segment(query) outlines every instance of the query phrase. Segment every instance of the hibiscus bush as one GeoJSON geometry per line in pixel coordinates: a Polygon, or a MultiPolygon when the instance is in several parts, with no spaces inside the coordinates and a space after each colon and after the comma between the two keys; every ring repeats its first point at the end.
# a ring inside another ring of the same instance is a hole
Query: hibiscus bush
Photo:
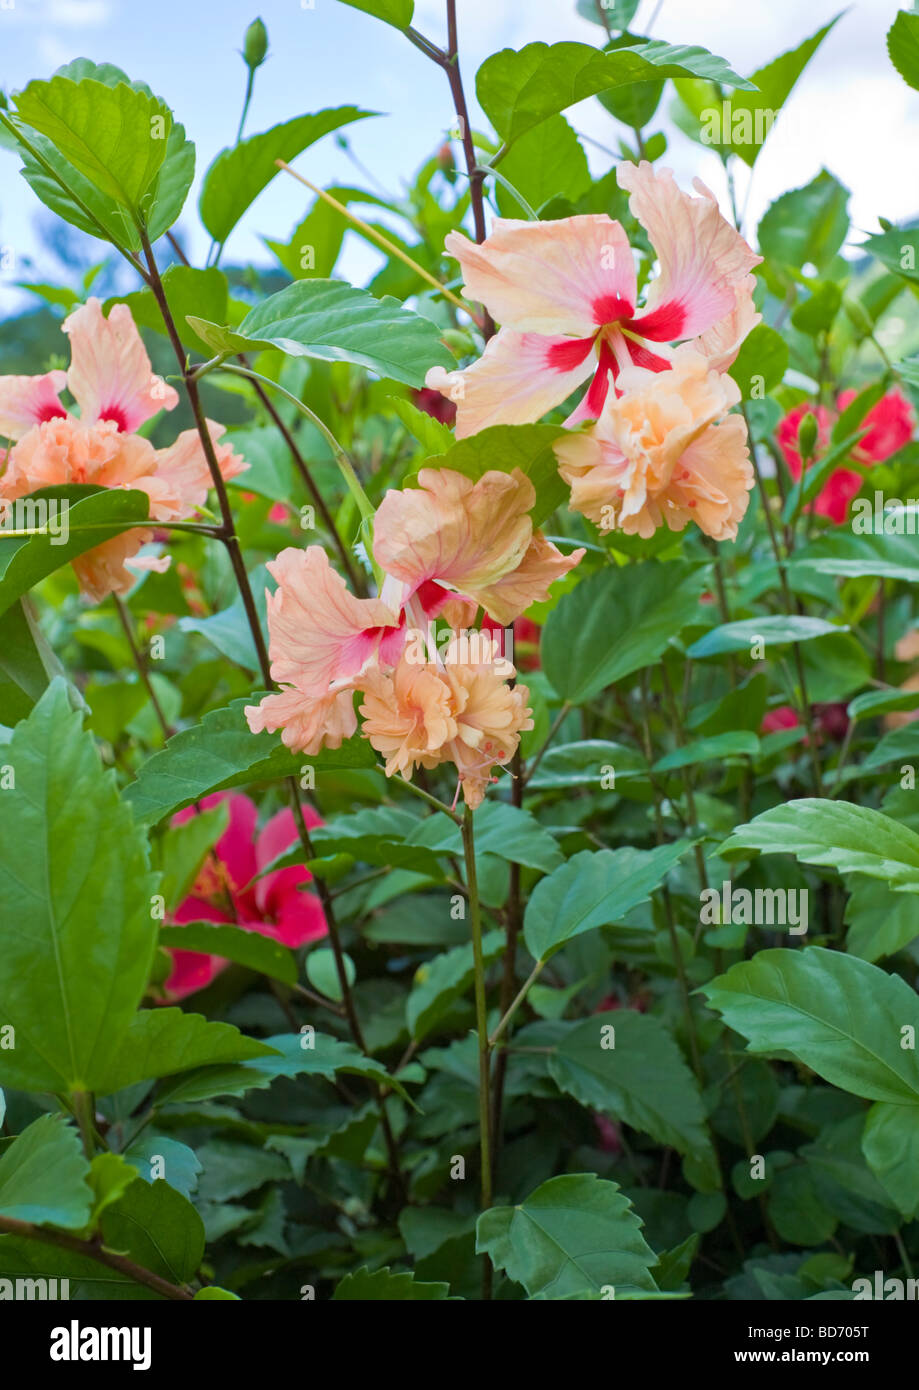
{"type": "MultiPolygon", "coordinates": [[[[909,1281],[919,1254],[919,915],[917,518],[919,514],[917,232],[884,219],[869,236],[849,225],[849,190],[827,169],[744,225],[744,194],[772,125],[832,24],[745,77],[725,57],[643,34],[635,0],[578,0],[597,42],[534,43],[490,55],[473,76],[481,122],[472,122],[454,0],[445,0],[443,33],[419,33],[410,0],[350,0],[372,45],[382,23],[402,33],[405,65],[441,69],[444,126],[397,200],[350,180],[314,188],[305,151],[375,116],[351,103],[249,133],[248,100],[271,53],[260,19],[244,35],[238,134],[195,181],[194,132],[135,74],[80,58],[0,100],[2,154],[76,248],[70,278],[27,286],[45,302],[0,337],[0,1295],[25,1278],[67,1280],[71,1299],[843,1299],[878,1296],[876,1279],[909,1281]],[[295,181],[303,217],[265,240],[274,266],[234,263],[233,234],[271,180],[295,181]],[[372,248],[379,268],[363,286],[338,271],[343,239],[372,248]],[[603,107],[609,135],[587,155],[572,105],[603,107]],[[195,215],[212,241],[203,264],[185,249],[195,215]],[[717,173],[718,187],[675,175],[668,161],[717,173]]],[[[919,15],[902,11],[887,36],[891,81],[919,90],[919,15]]]]}

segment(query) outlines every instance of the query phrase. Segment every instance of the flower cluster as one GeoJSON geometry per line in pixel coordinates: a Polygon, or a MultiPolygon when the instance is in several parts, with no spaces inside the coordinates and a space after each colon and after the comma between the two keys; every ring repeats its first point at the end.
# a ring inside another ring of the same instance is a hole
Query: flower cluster
{"type": "Polygon", "coordinates": [[[283,688],[246,711],[252,731],[280,729],[288,747],[314,755],[323,747],[335,747],[356,732],[355,690],[361,692],[362,733],[385,758],[386,772],[410,779],[415,769],[453,763],[467,805],[480,804],[496,765],[507,765],[516,750],[521,731],[532,727],[526,686],[509,683],[517,674],[491,633],[472,627],[481,608],[493,623],[506,625],[547,594],[550,584],[579,562],[583,549],[566,557],[531,524],[536,491],[522,472],[487,472],[476,482],[453,470],[420,470],[416,486],[387,493],[375,516],[373,555],[384,577],[378,597],[362,599],[351,594],[320,546],[283,550],[269,569],[279,586],[268,598],[271,675],[283,688]],[[437,618],[450,626],[446,639],[437,640],[437,618]]]}
{"type": "MultiPolygon", "coordinates": [[[[910,440],[915,426],[915,415],[912,407],[900,390],[887,392],[865,415],[861,425],[866,431],[852,451],[853,458],[862,465],[871,466],[889,458],[910,440]]],[[[801,477],[802,461],[798,448],[798,434],[802,420],[809,414],[814,416],[817,427],[815,455],[818,459],[829,447],[832,429],[838,417],[837,412],[822,405],[810,405],[805,402],[786,413],[776,431],[776,440],[794,479],[801,477]]],[[[850,504],[859,492],[863,481],[860,474],[851,469],[834,469],[811,504],[815,513],[841,525],[847,518],[850,504]]],[[[855,390],[850,389],[838,394],[837,411],[843,412],[857,396],[855,390]]]]}
{"type": "MultiPolygon", "coordinates": [[[[175,390],[154,373],[128,306],[115,304],[106,319],[99,299],[91,298],[67,317],[62,326],[71,343],[70,370],[56,370],[37,376],[0,376],[0,435],[11,441],[0,478],[0,501],[12,501],[45,487],[90,484],[98,487],[142,490],[149,496],[149,519],[163,523],[187,518],[205,503],[212,478],[197,430],[184,430],[170,447],[158,450],[137,430],[161,410],[172,410],[179,400],[175,390]],[[59,397],[65,386],[79,408],[78,416],[65,408],[59,397]]],[[[152,528],[130,528],[73,559],[82,592],[94,602],[129,589],[143,569],[166,569],[170,558],[138,558],[138,551],[154,537],[152,528]]],[[[225,427],[209,420],[206,424],[223,478],[232,478],[248,467],[230,446],[217,442],[225,427]]]]}
{"type": "Polygon", "coordinates": [[[743,420],[727,413],[740,399],[740,391],[725,373],[760,316],[753,307],[753,267],[761,260],[721,214],[712,193],[696,180],[697,197],[681,193],[670,172],[645,163],[620,165],[618,183],[631,194],[629,207],[656,249],[660,269],[640,310],[634,257],[622,225],[603,214],[543,222],[496,219],[490,236],[478,246],[456,231],[447,236],[446,249],[461,263],[467,296],[482,303],[502,326],[479,360],[461,371],[430,370],[426,383],[457,402],[457,437],[469,436],[490,425],[530,423],[561,404],[589,379],[591,384],[565,423],[569,429],[596,422],[556,446],[561,472],[572,488],[571,505],[604,528],[650,536],[662,522],[679,531],[691,520],[715,540],[734,539],[754,482],[743,420]]]}

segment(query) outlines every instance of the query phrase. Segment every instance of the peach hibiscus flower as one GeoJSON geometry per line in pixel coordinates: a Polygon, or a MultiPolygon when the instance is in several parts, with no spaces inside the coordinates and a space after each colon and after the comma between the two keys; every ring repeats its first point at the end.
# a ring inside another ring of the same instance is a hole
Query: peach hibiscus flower
{"type": "MultiPolygon", "coordinates": [[[[37,377],[17,376],[0,377],[0,434],[12,442],[0,480],[0,500],[12,501],[42,488],[80,484],[146,491],[151,520],[165,522],[188,518],[205,502],[212,481],[197,430],[184,430],[170,447],[158,450],[136,430],[161,410],[172,410],[179,400],[175,390],[152,372],[150,361],[127,305],[115,305],[106,319],[99,299],[91,298],[67,317],[62,326],[72,345],[69,371],[53,371],[37,377]],[[78,416],[67,410],[59,398],[65,384],[80,410],[78,416]]],[[[169,561],[136,559],[138,551],[153,538],[153,530],[132,528],[80,555],[72,562],[84,594],[95,602],[112,592],[125,592],[136,580],[130,569],[165,568],[169,561]]],[[[225,427],[208,420],[207,425],[224,479],[234,477],[248,466],[230,447],[216,442],[225,427]]]]}
{"type": "Polygon", "coordinates": [[[496,218],[490,236],[479,246],[457,231],[448,235],[445,249],[461,263],[467,297],[483,304],[502,326],[479,360],[458,372],[432,367],[425,382],[457,403],[456,435],[461,439],[491,425],[533,422],[558,405],[590,378],[591,386],[566,424],[599,417],[613,381],[633,365],[661,373],[671,366],[670,344],[690,339],[712,368],[722,372],[734,361],[744,337],[759,320],[752,301],[754,267],[761,259],[721,214],[713,194],[696,179],[697,198],[681,192],[669,170],[657,170],[645,162],[619,165],[618,182],[631,193],[630,208],[656,249],[660,270],[640,311],[634,257],[622,224],[604,215],[587,215],[540,223],[496,218]]]}
{"type": "Polygon", "coordinates": [[[687,344],[675,352],[671,371],[658,374],[636,366],[622,371],[623,397],[610,396],[598,421],[588,431],[566,435],[554,445],[562,477],[571,485],[571,505],[605,530],[616,529],[648,539],[664,521],[672,532],[682,530],[691,519],[713,540],[735,539],[755,479],[748,454],[746,425],[741,417],[727,413],[741,396],[732,378],[711,369],[707,359],[687,344]]]}

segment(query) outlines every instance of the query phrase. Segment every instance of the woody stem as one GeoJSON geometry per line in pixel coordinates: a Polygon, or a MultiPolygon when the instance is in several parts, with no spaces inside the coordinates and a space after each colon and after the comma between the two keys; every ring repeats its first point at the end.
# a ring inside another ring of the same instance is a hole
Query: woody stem
{"type": "MultiPolygon", "coordinates": [[[[467,804],[464,814],[462,829],[475,975],[475,999],[479,1060],[479,1121],[481,1185],[481,1210],[488,1210],[492,1202],[490,1071],[490,1049],[488,1033],[484,954],[482,944],[481,912],[478,891],[474,836],[473,813],[467,804]]],[[[483,1273],[483,1298],[491,1297],[491,1266],[487,1256],[483,1273]]]]}

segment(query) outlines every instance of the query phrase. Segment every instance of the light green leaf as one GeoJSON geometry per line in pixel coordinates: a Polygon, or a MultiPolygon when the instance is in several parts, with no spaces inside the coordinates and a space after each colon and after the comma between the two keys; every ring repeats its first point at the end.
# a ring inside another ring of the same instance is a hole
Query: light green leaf
{"type": "MultiPolygon", "coordinates": [[[[216,268],[200,269],[183,265],[171,265],[162,275],[162,284],[173,320],[183,343],[194,351],[201,352],[201,342],[190,329],[185,317],[193,311],[214,321],[222,321],[227,317],[228,283],[224,273],[216,268]]],[[[168,336],[166,323],[151,289],[144,289],[106,302],[104,309],[106,316],[114,303],[125,303],[128,307],[137,326],[148,328],[164,336],[168,336]]]]}
{"type": "Polygon", "coordinates": [[[298,974],[296,960],[290,951],[272,938],[234,925],[221,925],[205,922],[196,922],[173,927],[165,926],[160,929],[159,944],[169,948],[196,951],[221,957],[291,985],[296,983],[298,974]]]}
{"type": "MultiPolygon", "coordinates": [[[[38,504],[34,513],[36,533],[23,537],[0,532],[0,613],[4,612],[19,598],[41,580],[73,559],[118,534],[132,524],[148,518],[149,497],[145,492],[76,484],[39,490],[20,502],[20,507],[27,503],[38,504]],[[64,544],[60,506],[63,502],[69,504],[67,515],[69,535],[64,544]],[[58,509],[51,513],[51,499],[58,499],[58,509]],[[40,520],[44,521],[47,529],[41,532],[36,531],[40,520]],[[46,498],[49,502],[45,508],[40,505],[46,498]]],[[[24,515],[25,527],[31,530],[29,515],[24,515]]]]}
{"type": "Polygon", "coordinates": [[[126,789],[125,796],[132,805],[136,818],[145,824],[153,824],[210,792],[261,781],[277,782],[287,776],[298,775],[304,766],[347,768],[374,766],[375,758],[365,739],[347,740],[339,750],[324,750],[314,759],[287,751],[279,737],[266,733],[252,734],[245,721],[244,706],[258,702],[259,694],[232,702],[228,707],[206,713],[200,724],[176,734],[159,753],[153,755],[141,766],[137,779],[126,789]]]}
{"type": "Polygon", "coordinates": [[[629,780],[648,776],[648,765],[642,754],[627,745],[600,740],[585,740],[550,748],[541,759],[534,773],[527,781],[529,790],[545,790],[578,786],[592,786],[599,790],[604,784],[604,777],[611,778],[613,788],[616,781],[629,780]]]}
{"type": "Polygon", "coordinates": [[[65,683],[56,678],[30,715],[15,731],[4,758],[15,768],[16,789],[4,792],[6,809],[0,820],[0,953],[5,965],[0,977],[0,1024],[15,1027],[16,1048],[0,1053],[0,1076],[6,1084],[25,1090],[92,1090],[118,1048],[145,988],[155,948],[155,926],[150,909],[156,883],[149,871],[146,842],[119,798],[113,773],[102,769],[92,736],[81,731],[81,716],[71,710],[65,683]]]}
{"type": "MultiPolygon", "coordinates": [[[[503,802],[487,801],[475,812],[474,825],[476,855],[493,854],[509,862],[522,864],[548,873],[563,863],[563,856],[554,837],[527,811],[503,802]]],[[[461,828],[444,815],[435,815],[416,823],[405,839],[406,846],[422,846],[439,854],[462,855],[461,828]]]]}
{"type": "Polygon", "coordinates": [[[893,891],[875,878],[857,874],[846,877],[850,895],[845,908],[845,921],[848,928],[846,939],[846,951],[870,962],[892,955],[910,944],[919,934],[919,910],[911,893],[893,891]]]}
{"type": "Polygon", "coordinates": [[[442,455],[424,460],[418,467],[452,469],[476,481],[492,469],[509,474],[517,468],[529,478],[536,492],[536,501],[532,514],[534,526],[540,526],[566,499],[569,490],[560,477],[552,445],[559,440],[559,427],[551,425],[494,425],[454,443],[442,455]]]}
{"type": "Polygon", "coordinates": [[[919,834],[876,810],[848,803],[813,798],[788,802],[774,807],[741,826],[720,846],[719,854],[736,857],[752,851],[789,853],[804,863],[836,868],[840,873],[858,873],[882,879],[895,891],[919,892],[919,834]]]}
{"type": "Polygon", "coordinates": [[[312,114],[303,115],[278,125],[265,132],[246,138],[233,147],[224,149],[211,164],[204,177],[199,203],[200,219],[216,243],[222,244],[254,200],[279,171],[276,161],[280,159],[289,162],[325,135],[345,125],[375,114],[352,106],[344,106],[312,114]]]}
{"type": "Polygon", "coordinates": [[[143,1010],[135,1014],[112,1055],[100,1060],[93,1074],[92,1090],[104,1096],[140,1081],[162,1077],[204,1066],[273,1058],[271,1045],[245,1036],[230,1024],[206,1021],[201,1015],[169,1007],[143,1010]]]}
{"type": "Polygon", "coordinates": [[[328,362],[347,361],[413,387],[422,387],[427,370],[433,365],[455,366],[453,357],[441,343],[439,329],[428,320],[404,308],[399,301],[389,296],[379,299],[342,281],[314,279],[297,282],[267,298],[249,312],[235,331],[190,315],[190,326],[214,352],[230,354],[274,347],[294,357],[306,357],[328,362]]]}
{"type": "MultiPolygon", "coordinates": [[[[586,156],[576,134],[562,115],[551,117],[519,140],[500,163],[500,172],[536,211],[555,197],[564,197],[574,202],[590,188],[591,178],[586,156]]],[[[519,203],[502,183],[496,183],[496,200],[502,217],[519,218],[526,216],[519,203]]]]}
{"type": "Polygon", "coordinates": [[[887,47],[891,62],[910,87],[919,91],[919,14],[902,10],[898,14],[887,34],[887,47]]]}
{"type": "Polygon", "coordinates": [[[48,81],[32,81],[15,99],[19,117],[28,126],[47,137],[76,170],[101,192],[129,211],[134,218],[142,217],[145,196],[164,162],[173,119],[168,107],[150,94],[123,83],[113,87],[89,77],[77,82],[59,75],[48,81]]]}
{"type": "Polygon", "coordinates": [[[787,192],[772,203],[759,224],[758,235],[760,250],[769,259],[799,269],[809,262],[822,272],[840,249],[848,230],[848,190],[825,169],[806,187],[787,192]]]}
{"type": "Polygon", "coordinates": [[[698,599],[707,582],[707,570],[679,562],[647,561],[639,566],[608,567],[578,584],[571,592],[564,594],[550,614],[542,635],[541,652],[545,673],[556,692],[572,703],[581,704],[625,677],[658,660],[668,644],[696,614],[698,599]]]}
{"type": "Polygon", "coordinates": [[[80,1229],[88,1223],[92,1206],[92,1190],[88,1183],[89,1165],[83,1153],[79,1136],[74,1128],[66,1123],[63,1116],[47,1114],[35,1120],[0,1156],[0,1215],[39,1225],[52,1225],[69,1229],[80,1229]]]}
{"type": "Polygon", "coordinates": [[[848,632],[848,627],[810,616],[765,615],[760,617],[722,624],[712,629],[688,648],[688,655],[694,660],[735,651],[749,651],[753,642],[761,641],[766,648],[807,641],[832,633],[848,632]]]}
{"type": "Polygon", "coordinates": [[[914,1051],[901,1047],[904,1026],[919,1027],[919,999],[905,981],[855,957],[818,947],[772,949],[761,951],[751,960],[741,962],[701,988],[711,1007],[720,1013],[729,1027],[748,1039],[748,1051],[775,1056],[791,1054],[833,1085],[858,1096],[898,1104],[919,1103],[919,1062],[914,1051]]]}
{"type": "MultiPolygon", "coordinates": [[[[253,673],[259,671],[259,660],[242,595],[238,592],[227,608],[202,618],[187,615],[179,619],[178,626],[181,632],[196,632],[214,646],[218,652],[236,664],[253,673]]],[[[268,641],[267,624],[267,591],[274,592],[276,585],[266,566],[260,565],[249,574],[250,588],[266,645],[268,641]]]]}
{"type": "Polygon", "coordinates": [[[15,603],[0,615],[0,723],[12,727],[18,720],[26,717],[47,686],[50,673],[56,668],[56,662],[37,624],[21,601],[15,603]]]}
{"type": "Polygon", "coordinates": [[[743,342],[739,353],[728,372],[740,389],[745,399],[762,399],[762,393],[771,391],[781,383],[789,361],[789,351],[787,343],[783,337],[767,324],[759,323],[743,342]]]}
{"type": "Polygon", "coordinates": [[[723,759],[758,755],[760,746],[758,736],[748,731],[730,731],[691,742],[660,758],[654,765],[653,771],[659,773],[707,762],[718,762],[723,759]]]}
{"type": "Polygon", "coordinates": [[[341,0],[341,2],[375,17],[399,29],[405,30],[411,25],[414,11],[414,0],[341,0]]]}
{"type": "Polygon", "coordinates": [[[524,921],[524,937],[527,948],[535,960],[546,960],[573,937],[598,927],[615,923],[634,907],[648,898],[688,848],[688,842],[682,841],[643,852],[628,846],[615,850],[581,851],[538,884],[527,905],[524,921]]]}
{"type": "Polygon", "coordinates": [[[767,125],[762,116],[769,112],[777,114],[789,96],[808,63],[841,16],[837,16],[794,49],[786,52],[751,74],[750,80],[759,91],[740,91],[731,95],[733,137],[735,129],[747,134],[743,113],[749,112],[753,136],[742,140],[732,138],[727,142],[731,151],[752,168],[771,128],[771,120],[767,125]],[[763,130],[763,139],[757,141],[754,137],[759,134],[756,123],[756,113],[760,113],[759,122],[763,130]]]}
{"type": "Polygon", "coordinates": [[[656,1291],[650,1271],[657,1258],[641,1235],[641,1223],[615,1182],[602,1180],[593,1174],[569,1174],[548,1179],[516,1207],[493,1207],[478,1218],[476,1250],[488,1254],[496,1267],[525,1288],[531,1299],[559,1299],[614,1287],[617,1295],[628,1290],[656,1291]]]}
{"type": "Polygon", "coordinates": [[[476,90],[479,102],[504,142],[511,143],[544,120],[597,93],[632,83],[694,76],[707,77],[726,86],[749,88],[750,84],[733,72],[724,60],[703,49],[652,41],[604,53],[586,44],[567,42],[554,44],[530,43],[520,50],[506,49],[492,55],[481,65],[476,76],[476,90]]]}

